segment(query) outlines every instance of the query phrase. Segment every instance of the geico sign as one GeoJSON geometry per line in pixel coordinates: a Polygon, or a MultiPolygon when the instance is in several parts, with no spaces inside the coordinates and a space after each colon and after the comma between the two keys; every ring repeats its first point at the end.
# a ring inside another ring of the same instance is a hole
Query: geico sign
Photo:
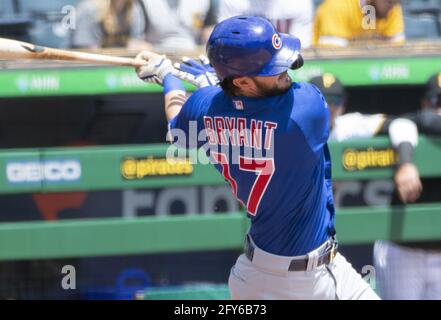
{"type": "Polygon", "coordinates": [[[33,162],[11,162],[7,163],[6,172],[7,170],[7,178],[10,183],[36,182],[45,181],[55,182],[60,181],[74,181],[80,179],[81,175],[81,165],[79,161],[75,160],[59,160],[61,161],[33,162]]]}

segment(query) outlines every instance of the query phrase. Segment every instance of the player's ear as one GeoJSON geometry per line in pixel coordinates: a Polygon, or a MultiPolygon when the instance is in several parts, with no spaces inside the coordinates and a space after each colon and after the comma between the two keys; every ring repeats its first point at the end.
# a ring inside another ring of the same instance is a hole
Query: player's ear
{"type": "Polygon", "coordinates": [[[245,89],[249,89],[250,87],[253,83],[251,79],[252,78],[246,77],[238,77],[234,79],[233,78],[233,83],[237,88],[241,90],[245,89]]]}

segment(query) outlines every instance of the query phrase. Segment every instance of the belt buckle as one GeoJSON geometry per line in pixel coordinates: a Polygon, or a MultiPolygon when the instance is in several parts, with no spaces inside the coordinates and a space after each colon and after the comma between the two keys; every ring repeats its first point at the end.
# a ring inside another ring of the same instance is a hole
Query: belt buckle
{"type": "Polygon", "coordinates": [[[333,240],[332,245],[330,252],[330,256],[329,263],[332,263],[333,262],[336,255],[336,250],[337,246],[336,241],[335,243],[333,240]]]}

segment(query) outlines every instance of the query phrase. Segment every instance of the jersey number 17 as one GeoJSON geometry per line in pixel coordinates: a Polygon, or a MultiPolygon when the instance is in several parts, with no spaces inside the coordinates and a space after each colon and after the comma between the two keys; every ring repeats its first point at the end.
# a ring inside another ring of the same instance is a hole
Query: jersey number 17
{"type": "MultiPolygon", "coordinates": [[[[239,159],[239,169],[245,171],[256,173],[256,178],[249,194],[246,206],[248,213],[255,216],[262,198],[266,190],[275,171],[274,159],[270,158],[251,158],[240,156],[239,159]]],[[[216,162],[222,166],[222,174],[229,183],[232,189],[233,194],[242,205],[245,206],[244,202],[238,198],[238,188],[236,180],[231,176],[230,171],[229,163],[226,155],[222,153],[212,152],[211,154],[216,162]]]]}

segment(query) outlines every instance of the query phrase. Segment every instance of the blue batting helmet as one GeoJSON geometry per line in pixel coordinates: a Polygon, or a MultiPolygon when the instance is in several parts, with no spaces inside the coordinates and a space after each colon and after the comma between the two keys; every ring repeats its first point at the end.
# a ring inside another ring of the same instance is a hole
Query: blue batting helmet
{"type": "Polygon", "coordinates": [[[279,74],[291,69],[299,69],[303,64],[303,60],[300,54],[301,43],[299,39],[291,35],[278,33],[273,24],[268,20],[262,17],[252,16],[237,16],[225,20],[216,25],[207,43],[207,54],[220,80],[224,79],[231,76],[271,76],[279,74]]]}

